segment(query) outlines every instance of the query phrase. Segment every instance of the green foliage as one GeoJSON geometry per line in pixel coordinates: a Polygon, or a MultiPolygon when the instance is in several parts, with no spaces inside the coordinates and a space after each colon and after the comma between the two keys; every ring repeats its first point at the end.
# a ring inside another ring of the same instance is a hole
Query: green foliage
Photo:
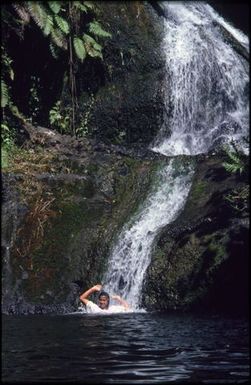
{"type": "Polygon", "coordinates": [[[56,129],[63,134],[70,133],[70,121],[69,112],[68,114],[66,109],[64,114],[63,115],[63,110],[60,101],[57,101],[54,107],[50,110],[49,115],[50,124],[56,129]]]}
{"type": "Polygon", "coordinates": [[[30,97],[29,100],[29,106],[31,118],[31,121],[37,123],[37,120],[40,109],[40,100],[39,95],[40,83],[40,79],[35,77],[36,76],[32,76],[31,79],[30,97]]]}
{"type": "Polygon", "coordinates": [[[8,167],[9,163],[9,159],[13,150],[14,146],[15,146],[14,141],[15,136],[14,135],[14,130],[10,129],[7,122],[6,123],[5,121],[1,123],[1,161],[2,167],[3,169],[8,167]]]}
{"type": "Polygon", "coordinates": [[[55,15],[55,20],[58,26],[63,33],[67,35],[69,34],[70,28],[68,22],[63,18],[57,15],[55,15]]]}
{"type": "Polygon", "coordinates": [[[91,113],[91,111],[95,102],[95,99],[93,94],[91,94],[91,98],[89,103],[86,104],[86,108],[85,112],[80,118],[80,123],[78,127],[76,129],[76,135],[79,137],[85,136],[88,132],[88,125],[91,113]]]}
{"type": "Polygon", "coordinates": [[[13,7],[20,18],[21,24],[26,25],[32,19],[41,30],[45,36],[50,38],[50,49],[54,58],[58,58],[58,54],[56,51],[54,46],[64,50],[69,49],[67,38],[69,34],[73,41],[74,51],[78,59],[82,62],[86,57],[88,55],[95,58],[102,58],[102,47],[96,40],[84,37],[79,34],[79,26],[81,18],[81,13],[89,13],[93,15],[93,20],[84,27],[91,34],[99,38],[106,38],[111,37],[111,34],[103,29],[101,25],[95,18],[96,8],[94,2],[84,1],[61,2],[55,1],[36,2],[28,1],[17,3],[13,3],[13,7]]]}
{"type": "Polygon", "coordinates": [[[37,1],[26,1],[28,2],[24,2],[26,8],[33,19],[40,29],[43,29],[46,23],[47,15],[48,11],[47,13],[46,9],[42,3],[37,1]]]}
{"type": "Polygon", "coordinates": [[[53,17],[52,19],[51,15],[48,15],[44,26],[43,28],[43,32],[45,36],[51,35],[49,34],[52,32],[54,24],[53,21],[53,17]]]}
{"type": "MultiPolygon", "coordinates": [[[[97,19],[98,11],[98,7],[96,3],[91,1],[73,1],[69,2],[65,1],[22,1],[20,2],[12,2],[3,5],[3,11],[6,34],[5,32],[6,48],[8,43],[8,29],[16,32],[20,38],[25,39],[24,29],[28,27],[31,28],[37,27],[44,35],[53,58],[59,59],[62,51],[67,52],[67,60],[69,71],[68,77],[71,96],[71,113],[62,110],[61,106],[57,104],[53,107],[49,114],[50,123],[61,132],[72,132],[75,136],[76,132],[76,122],[80,123],[77,114],[77,107],[78,109],[76,76],[77,62],[83,63],[87,56],[95,59],[99,59],[103,60],[102,51],[102,46],[99,39],[111,37],[110,33],[104,30],[101,24],[97,19]],[[15,10],[16,15],[13,19],[13,9],[15,10]]],[[[14,77],[14,73],[11,67],[11,60],[6,54],[3,75],[1,75],[1,107],[3,108],[10,105],[11,86],[10,82],[14,77]]],[[[40,106],[39,93],[39,85],[32,83],[30,89],[30,96],[29,105],[32,119],[37,120],[40,106]]],[[[81,123],[78,129],[78,134],[83,134],[87,129],[86,116],[80,117],[81,123]]],[[[65,59],[66,55],[61,55],[61,58],[65,59]]]]}
{"type": "Polygon", "coordinates": [[[103,59],[102,52],[102,48],[90,35],[86,34],[83,35],[84,45],[86,50],[90,57],[99,57],[102,59],[103,59]]]}
{"type": "Polygon", "coordinates": [[[103,37],[111,37],[111,34],[103,29],[100,24],[99,22],[95,21],[89,23],[89,29],[90,33],[91,33],[98,36],[103,37]]]}
{"type": "Polygon", "coordinates": [[[1,81],[1,108],[4,108],[8,105],[9,101],[9,95],[8,88],[4,80],[2,78],[1,81]]]}
{"type": "Polygon", "coordinates": [[[241,212],[245,210],[248,210],[249,192],[249,186],[245,186],[243,187],[239,187],[235,189],[230,193],[225,196],[224,198],[234,210],[235,211],[241,212]]]}
{"type": "Polygon", "coordinates": [[[73,39],[73,43],[76,55],[80,59],[82,63],[86,56],[86,52],[85,47],[83,41],[83,40],[78,37],[74,37],[73,39]]]}
{"type": "Polygon", "coordinates": [[[62,4],[62,2],[54,1],[48,1],[48,4],[50,8],[54,14],[58,14],[60,12],[62,4]]]}
{"type": "Polygon", "coordinates": [[[12,62],[12,60],[7,54],[5,47],[3,45],[1,46],[2,60],[1,83],[1,108],[5,108],[7,106],[11,103],[11,100],[9,92],[9,86],[7,85],[7,81],[13,81],[14,77],[14,72],[11,66],[12,62]]]}
{"type": "Polygon", "coordinates": [[[242,158],[242,156],[237,149],[233,143],[232,144],[232,149],[230,149],[226,147],[223,149],[225,150],[225,154],[227,157],[227,161],[224,161],[222,164],[227,171],[231,173],[235,173],[239,172],[241,175],[245,167],[245,164],[242,158]]]}
{"type": "MultiPolygon", "coordinates": [[[[232,142],[232,146],[230,149],[225,146],[225,154],[227,158],[227,161],[224,161],[222,164],[228,173],[243,175],[247,174],[248,168],[248,161],[249,157],[245,156],[239,152],[234,143],[232,142]]],[[[245,210],[248,210],[249,190],[248,186],[240,186],[233,190],[224,197],[225,200],[229,205],[235,212],[241,212],[245,210]]]]}

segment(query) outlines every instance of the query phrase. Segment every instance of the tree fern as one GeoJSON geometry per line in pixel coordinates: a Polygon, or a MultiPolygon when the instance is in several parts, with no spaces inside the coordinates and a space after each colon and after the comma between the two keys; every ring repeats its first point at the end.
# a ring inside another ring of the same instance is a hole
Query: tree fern
{"type": "Polygon", "coordinates": [[[60,12],[62,5],[63,4],[57,1],[48,1],[48,4],[50,8],[54,14],[58,14],[60,12]]]}
{"type": "Polygon", "coordinates": [[[68,22],[63,18],[57,15],[55,15],[55,19],[58,26],[63,33],[67,35],[68,33],[69,35],[69,30],[70,30],[68,22]]]}
{"type": "Polygon", "coordinates": [[[91,33],[100,37],[110,37],[112,36],[109,32],[105,31],[97,21],[94,21],[89,23],[89,30],[91,33]]]}
{"type": "Polygon", "coordinates": [[[85,46],[83,40],[78,37],[74,37],[73,41],[73,45],[75,50],[75,52],[78,58],[83,62],[86,56],[86,51],[85,46]]]}

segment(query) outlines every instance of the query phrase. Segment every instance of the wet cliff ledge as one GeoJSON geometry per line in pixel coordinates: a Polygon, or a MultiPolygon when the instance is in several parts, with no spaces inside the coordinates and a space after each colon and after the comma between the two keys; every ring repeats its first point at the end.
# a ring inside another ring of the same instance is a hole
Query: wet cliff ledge
{"type": "Polygon", "coordinates": [[[222,165],[222,156],[213,155],[211,156],[198,156],[195,174],[193,182],[184,211],[175,221],[164,228],[157,240],[150,265],[147,272],[143,292],[143,303],[148,309],[163,310],[182,310],[221,311],[236,314],[248,313],[248,300],[249,230],[249,195],[248,176],[234,175],[227,172],[222,165]]]}
{"type": "Polygon", "coordinates": [[[154,171],[163,160],[156,155],[145,150],[127,150],[120,146],[107,146],[86,140],[77,140],[65,135],[53,135],[53,139],[40,146],[35,142],[40,141],[46,130],[38,128],[32,142],[26,142],[27,148],[16,152],[7,170],[3,174],[2,237],[3,265],[3,304],[2,309],[4,313],[21,313],[62,312],[76,310],[79,303],[79,292],[100,281],[105,268],[112,241],[121,227],[147,193],[154,171]]]}

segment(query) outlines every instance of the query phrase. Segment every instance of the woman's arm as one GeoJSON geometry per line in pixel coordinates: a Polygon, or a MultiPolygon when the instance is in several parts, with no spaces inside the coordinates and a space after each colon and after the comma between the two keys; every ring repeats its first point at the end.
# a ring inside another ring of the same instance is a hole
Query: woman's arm
{"type": "Polygon", "coordinates": [[[86,305],[88,302],[89,301],[88,298],[93,292],[100,291],[102,287],[102,285],[98,284],[94,286],[86,291],[80,296],[80,300],[86,305]]]}
{"type": "Polygon", "coordinates": [[[119,303],[127,309],[129,308],[129,306],[127,302],[119,296],[117,295],[112,295],[111,298],[118,301],[119,303]]]}

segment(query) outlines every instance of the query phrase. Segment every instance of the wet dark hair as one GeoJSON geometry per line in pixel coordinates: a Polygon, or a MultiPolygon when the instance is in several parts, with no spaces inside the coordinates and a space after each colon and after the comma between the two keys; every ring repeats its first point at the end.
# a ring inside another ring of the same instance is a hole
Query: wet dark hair
{"type": "Polygon", "coordinates": [[[101,291],[98,296],[98,298],[99,300],[101,296],[105,296],[108,300],[109,302],[110,298],[110,297],[108,293],[104,291],[101,291]]]}

